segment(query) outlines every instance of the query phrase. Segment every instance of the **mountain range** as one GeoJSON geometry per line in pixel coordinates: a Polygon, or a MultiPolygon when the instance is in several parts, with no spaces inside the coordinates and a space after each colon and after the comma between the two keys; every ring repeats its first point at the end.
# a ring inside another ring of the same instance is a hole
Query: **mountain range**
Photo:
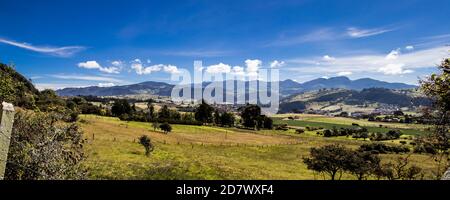
{"type": "MultiPolygon", "coordinates": [[[[347,77],[339,76],[341,77],[325,78],[320,78],[309,81],[303,83],[299,83],[290,79],[279,82],[280,94],[281,97],[285,97],[303,92],[312,91],[322,89],[338,88],[352,90],[357,90],[357,91],[369,88],[401,89],[409,89],[416,88],[417,86],[400,83],[391,83],[368,78],[359,79],[355,80],[351,80],[347,77]]],[[[164,96],[170,96],[172,90],[174,85],[162,82],[147,81],[141,83],[128,85],[107,87],[102,87],[94,86],[82,88],[68,88],[57,90],[57,94],[61,96],[86,96],[90,95],[95,96],[110,96],[129,95],[144,94],[164,96]]],[[[202,84],[203,89],[207,84],[202,84]]],[[[248,86],[248,81],[244,84],[248,86]]]]}

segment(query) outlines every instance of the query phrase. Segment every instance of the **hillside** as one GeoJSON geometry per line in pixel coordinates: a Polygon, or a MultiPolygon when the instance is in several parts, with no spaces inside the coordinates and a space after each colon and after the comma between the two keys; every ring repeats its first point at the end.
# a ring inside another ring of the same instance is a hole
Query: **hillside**
{"type": "MultiPolygon", "coordinates": [[[[353,81],[346,77],[335,77],[327,79],[322,78],[316,79],[303,83],[299,83],[289,79],[279,82],[280,93],[281,97],[285,97],[303,92],[312,91],[327,88],[339,88],[353,90],[360,90],[368,88],[404,89],[416,88],[416,86],[399,83],[390,83],[367,78],[363,79],[353,80],[353,81]]],[[[68,88],[57,90],[57,94],[61,96],[76,96],[81,95],[86,96],[90,95],[97,96],[113,96],[126,95],[147,94],[163,96],[170,96],[173,85],[165,83],[149,81],[141,83],[129,85],[108,87],[99,87],[95,86],[83,88],[68,88]]],[[[245,82],[245,84],[248,89],[249,82],[245,82]]],[[[200,86],[203,88],[207,85],[205,83],[200,86]]],[[[198,83],[196,86],[200,87],[198,83]]]]}
{"type": "Polygon", "coordinates": [[[17,106],[29,108],[33,107],[38,96],[39,96],[39,92],[29,80],[25,77],[16,71],[11,67],[7,65],[0,63],[0,101],[6,101],[12,103],[17,106]]]}
{"type": "Polygon", "coordinates": [[[337,109],[342,109],[343,105],[358,107],[369,107],[370,104],[376,104],[374,108],[383,105],[396,107],[400,108],[405,107],[411,108],[419,106],[425,106],[430,105],[430,100],[423,96],[414,89],[402,90],[395,90],[383,88],[368,88],[360,91],[344,89],[324,89],[313,91],[300,93],[300,94],[290,96],[282,100],[280,107],[280,112],[282,113],[305,110],[306,109],[311,109],[326,110],[325,108],[333,106],[337,109]]]}

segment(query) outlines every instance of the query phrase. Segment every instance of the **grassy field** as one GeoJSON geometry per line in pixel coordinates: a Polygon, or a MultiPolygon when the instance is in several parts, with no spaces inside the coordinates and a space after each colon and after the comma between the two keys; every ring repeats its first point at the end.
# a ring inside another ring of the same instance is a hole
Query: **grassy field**
{"type": "Polygon", "coordinates": [[[372,122],[365,120],[361,120],[348,118],[338,117],[332,117],[320,115],[298,114],[285,114],[281,115],[277,115],[273,116],[274,122],[276,124],[287,124],[290,126],[307,127],[305,126],[316,127],[321,127],[326,129],[330,129],[334,127],[341,128],[347,128],[352,127],[352,123],[358,124],[362,127],[366,128],[371,132],[379,132],[384,133],[388,131],[393,129],[400,130],[403,134],[408,135],[422,135],[428,133],[427,129],[426,131],[427,126],[418,124],[408,124],[394,123],[376,122],[372,122]],[[292,117],[297,115],[298,119],[294,120],[286,120],[287,117],[292,117]]]}
{"type": "MultiPolygon", "coordinates": [[[[82,115],[80,122],[86,141],[85,150],[88,157],[84,163],[88,169],[90,179],[324,179],[318,175],[307,169],[301,158],[308,156],[310,148],[335,143],[342,144],[350,148],[357,148],[366,141],[341,138],[325,138],[316,136],[313,132],[300,135],[295,135],[293,130],[285,131],[255,131],[232,128],[226,128],[199,126],[173,125],[173,132],[166,135],[153,129],[149,123],[135,122],[124,122],[114,118],[86,115],[82,115]],[[144,134],[150,136],[156,148],[148,158],[144,154],[144,148],[137,142],[137,138],[144,134]]],[[[434,165],[427,155],[413,155],[412,162],[428,171],[434,165]]],[[[399,155],[382,155],[384,161],[389,161],[399,155]]],[[[343,179],[353,179],[352,176],[344,174],[343,179]]]]}

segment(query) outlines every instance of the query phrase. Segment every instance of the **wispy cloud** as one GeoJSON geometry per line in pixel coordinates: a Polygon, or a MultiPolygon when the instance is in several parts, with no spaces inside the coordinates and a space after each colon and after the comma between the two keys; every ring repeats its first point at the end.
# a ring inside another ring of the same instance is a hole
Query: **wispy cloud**
{"type": "Polygon", "coordinates": [[[111,77],[102,76],[98,76],[80,75],[71,75],[57,74],[49,75],[49,76],[57,79],[72,80],[78,80],[89,81],[108,82],[119,83],[123,82],[122,80],[111,77]]]}
{"type": "Polygon", "coordinates": [[[382,28],[364,29],[362,29],[354,27],[351,27],[347,29],[347,35],[352,38],[360,38],[373,36],[378,35],[389,32],[393,31],[395,29],[382,28]]]}
{"type": "Polygon", "coordinates": [[[299,44],[314,42],[327,41],[336,39],[340,37],[341,36],[330,28],[321,28],[305,34],[301,35],[292,36],[292,35],[288,36],[284,35],[274,41],[273,41],[266,45],[267,46],[285,46],[299,44]]]}
{"type": "Polygon", "coordinates": [[[400,49],[397,49],[385,54],[375,54],[353,55],[341,57],[337,57],[331,62],[324,60],[323,57],[305,58],[292,59],[285,61],[290,65],[286,70],[294,71],[304,73],[316,73],[314,74],[323,73],[340,73],[344,72],[359,73],[380,73],[386,75],[396,75],[412,73],[417,69],[428,68],[438,65],[442,60],[450,55],[450,47],[446,46],[440,46],[436,47],[414,51],[407,51],[406,53],[402,53],[400,49]]]}
{"type": "Polygon", "coordinates": [[[319,42],[340,40],[361,38],[373,36],[378,35],[396,30],[397,29],[391,28],[380,28],[362,29],[355,27],[351,27],[346,30],[336,28],[328,27],[326,28],[320,28],[306,33],[300,34],[290,34],[288,35],[284,34],[274,41],[268,43],[266,46],[286,46],[299,44],[319,42]]]}
{"type": "Polygon", "coordinates": [[[86,47],[80,46],[67,46],[61,47],[41,46],[34,46],[31,44],[26,43],[22,43],[10,40],[0,38],[0,43],[2,43],[14,46],[28,50],[36,52],[50,55],[60,57],[69,57],[77,53],[86,49],[86,47]]]}

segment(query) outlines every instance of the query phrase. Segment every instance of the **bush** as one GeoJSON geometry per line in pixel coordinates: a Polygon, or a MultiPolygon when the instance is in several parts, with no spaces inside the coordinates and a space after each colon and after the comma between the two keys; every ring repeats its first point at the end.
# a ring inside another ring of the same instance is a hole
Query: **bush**
{"type": "Polygon", "coordinates": [[[410,152],[410,149],[406,147],[402,146],[389,146],[385,144],[381,143],[370,143],[368,144],[364,144],[360,146],[359,151],[364,152],[371,152],[377,154],[398,153],[406,153],[410,152]]]}
{"type": "Polygon", "coordinates": [[[11,143],[6,168],[5,179],[14,180],[29,180],[44,179],[48,180],[83,179],[87,173],[82,169],[81,163],[84,158],[82,133],[75,123],[58,123],[62,118],[54,113],[43,113],[19,110],[16,114],[11,139],[11,143]]]}
{"type": "Polygon", "coordinates": [[[303,129],[296,129],[295,133],[297,134],[301,134],[305,133],[305,130],[303,129]]]}
{"type": "Polygon", "coordinates": [[[275,126],[275,130],[280,130],[285,131],[289,130],[288,125],[286,124],[280,124],[282,125],[277,125],[275,126]]]}
{"type": "Polygon", "coordinates": [[[172,131],[172,129],[171,125],[166,122],[160,125],[160,129],[166,134],[167,134],[172,131]]]}
{"type": "Polygon", "coordinates": [[[139,139],[139,143],[144,146],[145,150],[145,155],[147,156],[151,155],[150,154],[154,149],[154,145],[152,143],[150,138],[146,135],[142,135],[139,139]]]}

